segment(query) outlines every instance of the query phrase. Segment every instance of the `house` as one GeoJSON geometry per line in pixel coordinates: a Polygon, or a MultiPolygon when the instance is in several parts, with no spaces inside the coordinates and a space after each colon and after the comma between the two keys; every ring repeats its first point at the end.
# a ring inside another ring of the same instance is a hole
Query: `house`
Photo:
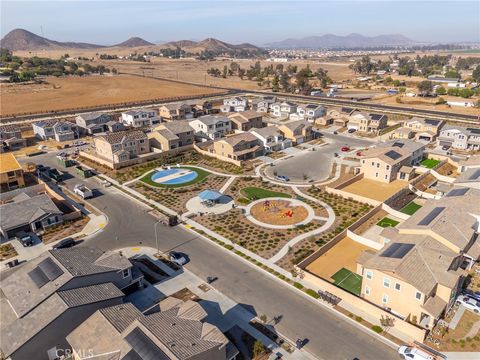
{"type": "Polygon", "coordinates": [[[446,146],[450,147],[454,149],[465,150],[480,150],[480,128],[471,128],[456,126],[447,125],[442,128],[438,137],[438,144],[441,146],[446,146]]]}
{"type": "Polygon", "coordinates": [[[326,115],[326,110],[324,106],[313,104],[305,104],[307,105],[302,104],[297,107],[297,112],[290,115],[290,119],[296,120],[300,120],[304,119],[310,122],[314,122],[317,119],[326,115]]]}
{"type": "Polygon", "coordinates": [[[78,115],[75,120],[80,133],[90,135],[107,132],[108,131],[114,132],[115,131],[123,131],[123,124],[117,121],[114,121],[112,115],[107,113],[97,112],[89,113],[78,115]]]}
{"type": "Polygon", "coordinates": [[[277,117],[287,117],[287,118],[292,114],[297,112],[297,106],[295,103],[287,101],[283,101],[285,102],[277,102],[271,105],[272,110],[272,114],[277,117]]]}
{"type": "Polygon", "coordinates": [[[170,121],[179,120],[189,119],[193,118],[192,106],[184,103],[174,103],[172,104],[167,104],[160,106],[159,110],[159,114],[162,119],[166,121],[170,121]]]}
{"type": "Polygon", "coordinates": [[[22,167],[17,160],[15,156],[11,153],[0,153],[0,180],[1,192],[6,191],[20,187],[25,186],[24,176],[24,172],[22,167]]]}
{"type": "Polygon", "coordinates": [[[261,141],[266,152],[279,151],[292,146],[292,139],[286,139],[282,133],[276,125],[259,128],[253,128],[248,131],[255,136],[261,141]]]}
{"type": "Polygon", "coordinates": [[[224,116],[216,115],[206,115],[190,121],[189,124],[194,130],[196,136],[202,141],[214,140],[223,137],[232,131],[230,118],[224,116]]]}
{"type": "Polygon", "coordinates": [[[202,116],[211,114],[219,111],[213,108],[213,103],[210,101],[194,101],[190,103],[188,101],[187,103],[192,106],[191,107],[193,116],[195,118],[202,116]]]}
{"type": "Polygon", "coordinates": [[[444,122],[443,120],[429,119],[421,118],[417,117],[413,117],[413,118],[409,120],[404,123],[404,127],[405,127],[411,130],[415,133],[415,140],[422,141],[432,142],[437,136],[441,127],[443,126],[444,122]]]}
{"type": "Polygon", "coordinates": [[[390,137],[392,139],[412,139],[415,137],[415,133],[411,128],[405,127],[402,127],[395,129],[392,133],[390,137]]]}
{"type": "Polygon", "coordinates": [[[143,131],[135,130],[125,131],[109,133],[104,135],[99,135],[94,138],[95,151],[97,156],[104,159],[112,162],[112,164],[120,164],[125,161],[133,159],[143,154],[150,152],[150,146],[148,137],[143,131]]]}
{"type": "Polygon", "coordinates": [[[44,120],[36,122],[32,124],[33,131],[36,137],[43,140],[53,139],[59,142],[74,140],[75,136],[76,127],[72,123],[65,121],[52,119],[48,120],[44,120]]]}
{"type": "Polygon", "coordinates": [[[361,111],[356,110],[350,114],[349,119],[348,125],[348,129],[354,129],[360,132],[377,134],[383,129],[387,127],[387,116],[383,114],[366,113],[361,111]]]}
{"type": "Polygon", "coordinates": [[[230,162],[238,163],[258,157],[263,155],[264,151],[263,147],[259,139],[249,132],[245,132],[226,137],[215,141],[209,149],[210,154],[218,159],[226,161],[234,160],[230,162]]]}
{"type": "Polygon", "coordinates": [[[274,104],[277,100],[276,101],[276,96],[265,96],[265,97],[253,99],[250,103],[251,109],[258,112],[268,113],[271,109],[272,104],[274,104]]]}
{"type": "Polygon", "coordinates": [[[304,120],[295,121],[280,125],[279,130],[283,133],[285,138],[291,140],[294,145],[300,144],[308,141],[313,138],[312,125],[308,121],[304,120]]]}
{"type": "Polygon", "coordinates": [[[458,166],[460,174],[461,173],[466,171],[467,170],[472,169],[476,169],[480,168],[480,155],[476,154],[478,155],[472,155],[468,157],[468,158],[464,160],[460,160],[458,163],[459,167],[458,166]]]}
{"type": "Polygon", "coordinates": [[[6,151],[13,150],[17,150],[21,148],[26,146],[26,139],[23,139],[20,127],[13,125],[2,125],[0,128],[0,153],[6,151]]]}
{"type": "Polygon", "coordinates": [[[0,205],[0,211],[2,215],[0,219],[0,233],[6,241],[21,231],[30,232],[37,232],[53,226],[63,223],[63,213],[46,193],[34,194],[30,194],[23,192],[12,198],[8,203],[0,205]]]}
{"type": "MultiPolygon", "coordinates": [[[[324,126],[333,125],[341,127],[346,127],[349,119],[347,114],[343,112],[336,110],[329,110],[321,117],[317,118],[314,122],[315,124],[324,126]]],[[[353,111],[353,109],[350,110],[353,111]]]]}
{"type": "Polygon", "coordinates": [[[113,353],[116,360],[139,359],[149,359],[196,360],[233,360],[238,353],[236,348],[217,327],[206,322],[207,313],[200,304],[191,300],[184,301],[172,297],[168,297],[157,304],[154,309],[142,313],[131,303],[116,305],[98,310],[70,333],[66,338],[72,349],[73,360],[100,359],[111,359],[113,353]],[[89,349],[89,353],[85,353],[84,349],[89,349]]]}
{"type": "Polygon", "coordinates": [[[475,168],[474,167],[468,168],[461,172],[459,176],[455,179],[454,184],[454,185],[464,187],[469,187],[473,188],[480,189],[480,166],[479,166],[475,168]]]}
{"type": "Polygon", "coordinates": [[[221,112],[237,112],[244,111],[246,110],[248,105],[248,101],[246,98],[237,96],[238,97],[235,97],[224,99],[223,104],[220,109],[221,112]]]}
{"type": "Polygon", "coordinates": [[[229,115],[229,119],[231,120],[233,130],[248,131],[253,128],[260,128],[264,126],[263,121],[262,115],[257,112],[253,110],[248,110],[246,111],[240,112],[233,114],[229,115]]]}
{"type": "Polygon", "coordinates": [[[151,132],[148,135],[149,140],[152,147],[166,151],[180,148],[194,144],[194,129],[192,128],[187,120],[180,120],[160,124],[151,132]]]}
{"type": "Polygon", "coordinates": [[[64,349],[71,349],[66,340],[67,335],[99,309],[115,305],[120,305],[123,301],[124,294],[121,289],[126,290],[138,286],[142,279],[133,268],[129,260],[116,252],[104,252],[98,249],[83,246],[64,249],[50,250],[27,262],[17,270],[4,277],[0,285],[1,292],[0,305],[2,320],[0,327],[0,350],[4,357],[15,360],[32,359],[44,360],[64,355],[64,349]]]}
{"type": "Polygon", "coordinates": [[[431,328],[444,312],[452,306],[471,267],[480,257],[479,225],[480,211],[478,204],[480,200],[480,190],[464,188],[454,188],[439,200],[429,200],[414,214],[394,229],[387,229],[382,232],[388,245],[377,254],[363,253],[357,261],[357,272],[363,276],[361,296],[370,301],[390,311],[395,315],[414,323],[424,328],[431,328]]]}
{"type": "Polygon", "coordinates": [[[144,127],[156,124],[161,122],[161,118],[157,116],[156,111],[151,109],[141,109],[137,110],[133,110],[124,112],[121,115],[121,121],[126,125],[135,128],[144,127]]]}
{"type": "Polygon", "coordinates": [[[385,143],[381,143],[374,147],[369,149],[363,153],[361,161],[361,171],[365,178],[387,183],[391,182],[397,179],[406,181],[410,179],[413,174],[413,170],[412,166],[417,165],[422,160],[425,147],[425,143],[415,142],[411,140],[396,140],[385,143]]]}

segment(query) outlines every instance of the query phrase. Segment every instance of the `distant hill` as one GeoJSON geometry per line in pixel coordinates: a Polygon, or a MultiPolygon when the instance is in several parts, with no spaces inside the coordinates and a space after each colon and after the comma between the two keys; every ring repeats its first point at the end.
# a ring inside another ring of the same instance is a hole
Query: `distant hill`
{"type": "Polygon", "coordinates": [[[170,42],[163,45],[164,46],[170,48],[180,47],[182,50],[193,53],[199,53],[205,51],[209,51],[217,53],[233,51],[238,50],[242,50],[255,52],[258,51],[262,51],[262,49],[258,47],[251,44],[245,43],[237,45],[231,44],[212,38],[208,38],[201,41],[197,42],[189,40],[185,40],[170,42]]]}
{"type": "Polygon", "coordinates": [[[143,39],[139,37],[132,37],[127,40],[121,43],[112,46],[117,47],[130,47],[149,46],[154,45],[154,44],[143,39]]]}
{"type": "Polygon", "coordinates": [[[102,48],[103,46],[99,45],[77,42],[59,42],[45,38],[23,29],[16,29],[9,32],[4,38],[0,40],[0,45],[2,48],[6,48],[12,51],[26,51],[48,49],[76,48],[81,49],[87,49],[102,48]]]}
{"type": "Polygon", "coordinates": [[[404,46],[416,44],[414,43],[416,42],[400,34],[380,35],[372,37],[368,37],[357,33],[353,33],[345,36],[341,36],[332,34],[327,34],[320,36],[312,36],[299,39],[287,39],[282,41],[265,44],[266,47],[277,48],[363,48],[389,46],[404,46]]]}

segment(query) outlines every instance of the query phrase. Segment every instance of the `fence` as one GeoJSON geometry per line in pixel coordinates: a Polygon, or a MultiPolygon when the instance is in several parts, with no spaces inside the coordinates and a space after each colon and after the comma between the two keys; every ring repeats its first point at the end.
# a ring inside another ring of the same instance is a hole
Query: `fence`
{"type": "Polygon", "coordinates": [[[231,163],[237,166],[242,166],[242,161],[231,159],[227,157],[225,157],[201,148],[201,147],[194,143],[193,148],[199,153],[222,161],[231,163]]]}

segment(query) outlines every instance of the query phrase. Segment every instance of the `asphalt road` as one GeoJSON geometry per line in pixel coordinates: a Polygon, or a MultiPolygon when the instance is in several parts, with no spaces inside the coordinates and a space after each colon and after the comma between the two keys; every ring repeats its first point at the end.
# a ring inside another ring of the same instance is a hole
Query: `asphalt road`
{"type": "Polygon", "coordinates": [[[330,143],[321,147],[316,147],[317,151],[305,151],[285,160],[281,160],[272,167],[266,167],[265,171],[269,177],[273,177],[273,172],[276,171],[278,175],[282,175],[286,176],[293,182],[305,182],[304,174],[308,180],[319,181],[325,179],[329,176],[332,162],[334,157],[334,153],[341,153],[342,146],[347,146],[351,148],[360,148],[372,145],[371,141],[356,138],[344,135],[335,135],[324,132],[323,135],[330,143]]]}
{"type": "MultiPolygon", "coordinates": [[[[379,341],[374,337],[359,330],[336,314],[332,313],[299,294],[294,290],[273,279],[258,268],[246,263],[235,255],[227,252],[213,243],[190,233],[179,226],[172,228],[158,225],[158,241],[160,250],[166,252],[173,249],[187,254],[191,261],[185,266],[200,277],[214,276],[219,277],[213,286],[237,302],[258,314],[265,314],[270,319],[274,316],[282,315],[282,319],[275,329],[291,339],[302,338],[310,339],[305,349],[320,359],[397,359],[396,352],[379,341]]],[[[115,187],[101,188],[98,181],[92,178],[86,180],[76,178],[73,170],[66,171],[75,177],[64,181],[69,188],[82,181],[91,187],[99,189],[99,196],[87,201],[105,212],[109,219],[107,227],[101,232],[84,242],[85,245],[95,246],[105,250],[110,250],[141,245],[155,247],[155,237],[154,226],[156,219],[150,215],[144,205],[127,198],[115,187]]],[[[57,166],[53,154],[34,157],[28,160],[50,166],[57,166]]]]}

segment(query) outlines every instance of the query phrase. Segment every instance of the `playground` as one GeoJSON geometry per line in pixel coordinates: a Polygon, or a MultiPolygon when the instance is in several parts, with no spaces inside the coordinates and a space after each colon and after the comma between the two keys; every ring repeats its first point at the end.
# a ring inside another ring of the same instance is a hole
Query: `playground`
{"type": "Polygon", "coordinates": [[[290,228],[301,224],[305,224],[311,221],[314,216],[314,211],[310,206],[303,202],[295,199],[279,198],[269,198],[255,201],[249,209],[250,214],[249,219],[254,222],[260,225],[275,228],[290,228]]]}

